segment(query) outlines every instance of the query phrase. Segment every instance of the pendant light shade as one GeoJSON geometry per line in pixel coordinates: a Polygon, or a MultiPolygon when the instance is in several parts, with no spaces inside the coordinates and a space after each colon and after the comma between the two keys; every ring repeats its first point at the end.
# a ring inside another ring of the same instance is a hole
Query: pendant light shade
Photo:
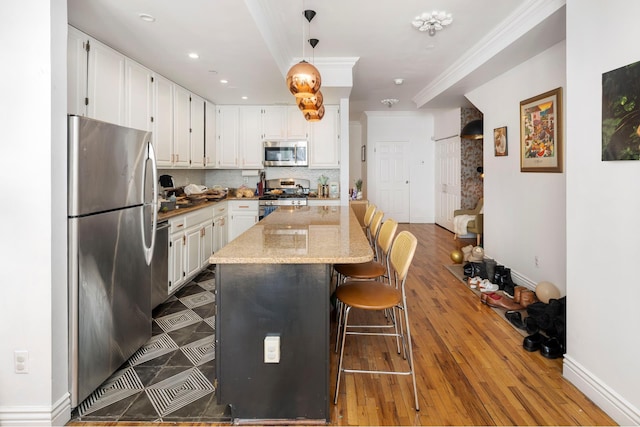
{"type": "Polygon", "coordinates": [[[323,96],[321,91],[318,91],[316,94],[310,97],[296,98],[298,107],[303,113],[314,112],[318,110],[323,104],[323,96]]]}
{"type": "Polygon", "coordinates": [[[313,97],[318,92],[321,86],[321,77],[319,72],[315,66],[303,60],[292,67],[287,74],[286,79],[287,86],[292,94],[297,98],[313,97]]]}
{"type": "Polygon", "coordinates": [[[305,113],[304,114],[304,119],[310,122],[315,122],[320,121],[323,117],[325,112],[325,108],[323,104],[317,111],[312,111],[305,113]]]}

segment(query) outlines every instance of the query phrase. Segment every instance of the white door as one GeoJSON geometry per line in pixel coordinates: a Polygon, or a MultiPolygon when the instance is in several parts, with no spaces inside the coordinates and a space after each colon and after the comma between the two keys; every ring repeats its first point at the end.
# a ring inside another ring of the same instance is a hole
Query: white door
{"type": "Polygon", "coordinates": [[[157,74],[154,77],[154,91],[155,89],[154,100],[155,104],[154,109],[153,136],[153,141],[159,167],[168,167],[172,166],[173,145],[173,85],[171,81],[157,74]]]}
{"type": "Polygon", "coordinates": [[[191,121],[190,117],[191,105],[191,93],[178,85],[174,85],[174,113],[173,118],[174,122],[173,161],[173,166],[180,166],[184,167],[189,166],[190,154],[190,137],[191,121]]]}
{"type": "Polygon", "coordinates": [[[385,214],[385,218],[392,218],[399,222],[409,222],[410,204],[409,192],[410,186],[409,178],[410,176],[410,163],[409,159],[410,155],[408,142],[379,142],[375,144],[374,153],[374,159],[376,183],[375,196],[374,202],[385,214]]]}
{"type": "Polygon", "coordinates": [[[205,100],[202,98],[192,94],[191,97],[191,107],[190,118],[191,122],[190,145],[190,154],[189,158],[190,162],[190,167],[202,169],[205,165],[205,100]]]}
{"type": "Polygon", "coordinates": [[[460,139],[459,135],[441,140],[436,142],[436,210],[436,223],[441,226],[453,232],[453,211],[460,208],[461,178],[461,162],[460,139]]]}
{"type": "Polygon", "coordinates": [[[153,73],[152,71],[129,59],[125,59],[125,112],[126,116],[125,125],[130,127],[147,131],[152,131],[153,101],[153,73]]]}

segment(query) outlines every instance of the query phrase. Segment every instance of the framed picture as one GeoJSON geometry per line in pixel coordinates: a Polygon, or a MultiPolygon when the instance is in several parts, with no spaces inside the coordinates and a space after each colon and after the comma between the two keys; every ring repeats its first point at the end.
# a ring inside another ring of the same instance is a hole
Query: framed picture
{"type": "Polygon", "coordinates": [[[493,132],[494,134],[494,156],[508,156],[507,126],[505,126],[499,128],[495,128],[493,132]]]}
{"type": "Polygon", "coordinates": [[[562,88],[558,88],[526,100],[520,102],[520,144],[521,172],[552,172],[561,173],[563,168],[562,157],[562,88]]]}

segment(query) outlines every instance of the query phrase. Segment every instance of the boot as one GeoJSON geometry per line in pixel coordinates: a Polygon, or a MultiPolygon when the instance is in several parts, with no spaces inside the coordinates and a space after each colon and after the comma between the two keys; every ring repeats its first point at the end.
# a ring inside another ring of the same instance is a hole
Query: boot
{"type": "Polygon", "coordinates": [[[514,296],[515,284],[512,280],[511,275],[510,268],[504,268],[504,272],[501,281],[502,279],[502,289],[506,295],[513,299],[514,296]]]}
{"type": "Polygon", "coordinates": [[[495,276],[495,269],[497,265],[496,261],[492,259],[488,258],[484,260],[484,261],[487,274],[487,278],[493,282],[491,283],[496,283],[493,280],[495,276]]]}
{"type": "Polygon", "coordinates": [[[492,283],[496,284],[498,285],[500,290],[502,290],[503,286],[501,285],[502,281],[502,275],[503,277],[505,267],[501,265],[496,265],[494,269],[494,274],[492,278],[492,283]]]}

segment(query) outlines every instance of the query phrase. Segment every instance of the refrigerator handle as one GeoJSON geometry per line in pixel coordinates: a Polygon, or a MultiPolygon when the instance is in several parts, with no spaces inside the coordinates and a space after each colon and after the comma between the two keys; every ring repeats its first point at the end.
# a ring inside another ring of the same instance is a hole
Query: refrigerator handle
{"type": "MultiPolygon", "coordinates": [[[[152,164],[153,186],[152,212],[153,212],[151,244],[147,248],[145,239],[144,218],[142,218],[141,225],[141,234],[145,255],[147,265],[151,265],[155,244],[157,227],[158,209],[158,187],[157,164],[155,152],[152,143],[148,141],[148,154],[152,164]]],[[[143,177],[146,177],[147,171],[147,162],[144,162],[143,177]]],[[[144,194],[146,190],[145,185],[145,179],[142,180],[143,189],[142,194],[144,194]]],[[[141,210],[141,215],[144,216],[144,209],[141,210]]]]}

